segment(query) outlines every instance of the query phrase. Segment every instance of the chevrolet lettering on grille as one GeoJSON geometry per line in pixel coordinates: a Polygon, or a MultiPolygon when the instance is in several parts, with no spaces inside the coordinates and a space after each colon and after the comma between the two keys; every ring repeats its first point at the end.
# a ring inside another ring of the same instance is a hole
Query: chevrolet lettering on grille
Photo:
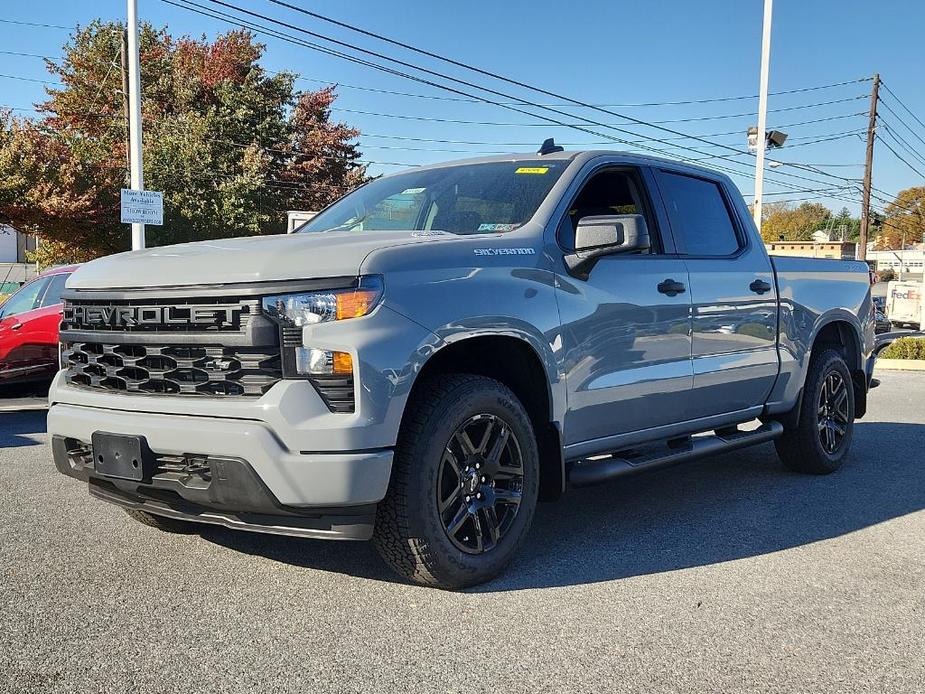
{"type": "Polygon", "coordinates": [[[238,325],[242,310],[240,306],[220,306],[200,305],[178,306],[113,306],[65,305],[63,319],[66,324],[78,326],[96,327],[103,326],[114,328],[161,325],[211,326],[216,325],[238,325]]]}

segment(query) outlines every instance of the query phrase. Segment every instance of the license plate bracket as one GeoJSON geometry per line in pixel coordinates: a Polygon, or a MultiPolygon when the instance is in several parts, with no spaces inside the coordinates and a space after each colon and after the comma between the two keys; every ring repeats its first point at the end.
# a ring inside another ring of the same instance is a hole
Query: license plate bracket
{"type": "Polygon", "coordinates": [[[93,433],[91,440],[95,471],[102,476],[134,481],[142,481],[150,478],[155,468],[154,456],[143,436],[124,435],[99,431],[93,433]]]}

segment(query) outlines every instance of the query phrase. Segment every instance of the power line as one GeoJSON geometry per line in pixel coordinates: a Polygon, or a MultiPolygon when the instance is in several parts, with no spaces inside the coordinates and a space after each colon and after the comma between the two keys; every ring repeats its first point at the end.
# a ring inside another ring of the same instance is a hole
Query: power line
{"type": "Polygon", "coordinates": [[[58,86],[66,86],[61,83],[52,81],[34,78],[25,77],[21,76],[4,74],[0,74],[0,78],[2,78],[29,82],[46,84],[58,86]]]}
{"type": "Polygon", "coordinates": [[[17,56],[22,57],[30,57],[44,59],[49,60],[53,60],[58,59],[53,57],[39,54],[23,52],[4,50],[0,50],[0,54],[7,55],[17,56]]]}
{"type": "Polygon", "coordinates": [[[897,121],[903,125],[910,133],[924,144],[925,144],[925,140],[892,109],[890,108],[888,103],[883,101],[881,97],[880,103],[887,111],[895,117],[897,121]]]}
{"type": "Polygon", "coordinates": [[[909,143],[889,126],[882,118],[878,117],[878,119],[885,132],[907,152],[914,157],[921,163],[925,164],[925,157],[920,153],[909,143]]]}
{"type": "MultiPolygon", "coordinates": [[[[298,80],[311,82],[350,89],[397,96],[458,103],[480,104],[485,103],[476,99],[406,92],[345,83],[335,80],[299,76],[298,80]]],[[[635,108],[706,104],[739,101],[757,98],[757,95],[741,95],[734,96],[672,101],[612,103],[594,105],[608,108],[635,108]]],[[[809,87],[771,92],[771,95],[786,95],[814,91],[855,84],[867,81],[871,78],[857,79],[809,87]]],[[[570,106],[566,103],[547,103],[539,105],[555,107],[570,106]]],[[[508,105],[517,105],[517,102],[507,102],[508,105]]]]}
{"type": "MultiPolygon", "coordinates": [[[[583,107],[621,118],[640,125],[679,135],[687,135],[679,131],[590,104],[486,70],[411,45],[322,15],[291,4],[282,0],[268,0],[269,2],[352,31],[374,38],[419,54],[424,55],[473,72],[583,107]]],[[[297,27],[290,27],[329,41],[343,45],[350,45],[297,27]]],[[[736,149],[692,135],[692,139],[738,152],[736,149]]],[[[396,59],[352,46],[356,49],[400,64],[409,65],[396,59]]],[[[456,82],[465,84],[490,93],[500,93],[481,86],[475,85],[450,77],[456,82]]],[[[220,0],[207,0],[211,3],[230,6],[220,0]]],[[[238,11],[252,15],[256,14],[236,7],[238,11]]],[[[264,16],[261,18],[282,24],[277,20],[264,16]]],[[[418,66],[410,66],[420,71],[425,71],[418,66]]],[[[535,107],[539,105],[522,101],[535,107]]],[[[693,148],[685,148],[696,152],[693,148]]],[[[651,140],[659,141],[656,137],[651,140]]]]}
{"type": "Polygon", "coordinates": [[[41,28],[50,28],[66,30],[72,30],[78,27],[66,26],[56,24],[38,23],[25,21],[5,19],[0,19],[0,23],[15,24],[13,25],[27,26],[41,28]]]}
{"type": "Polygon", "coordinates": [[[916,168],[907,160],[898,153],[889,143],[885,138],[881,136],[880,140],[894,156],[907,166],[910,169],[925,180],[925,173],[923,173],[916,168]]]}
{"type": "MultiPolygon", "coordinates": [[[[162,0],[167,3],[214,18],[229,18],[232,24],[247,27],[299,45],[392,74],[458,94],[473,96],[466,92],[363,59],[282,33],[217,10],[205,9],[201,11],[188,6],[203,7],[190,0],[180,0],[186,4],[180,5],[170,0],[162,0]]],[[[208,2],[235,10],[308,35],[410,68],[495,95],[510,99],[518,97],[425,68],[305,29],[301,27],[256,13],[219,0],[208,0],[208,2]]],[[[682,136],[682,139],[693,139],[738,153],[738,149],[702,138],[613,112],[603,111],[630,121],[682,136]]],[[[558,125],[563,123],[555,119],[518,108],[484,97],[477,97],[479,100],[558,125]]],[[[615,126],[609,126],[578,115],[580,120],[595,126],[612,129],[639,137],[639,133],[615,126]]],[[[617,137],[608,135],[580,126],[571,126],[578,130],[600,136],[625,144],[635,144],[617,137]]],[[[571,118],[577,116],[546,107],[542,107],[521,97],[517,102],[529,107],[541,108],[571,118]]],[[[638,148],[660,154],[667,154],[683,161],[692,161],[684,156],[669,153],[648,145],[638,144],[638,148]]],[[[567,99],[577,105],[593,108],[589,105],[551,92],[524,85],[533,90],[549,94],[555,98],[567,99]]],[[[819,180],[787,172],[780,175],[821,184],[819,180]]],[[[753,176],[738,170],[732,170],[714,165],[715,169],[748,177],[753,176]]],[[[677,147],[699,154],[705,154],[700,150],[683,145],[677,147]]],[[[665,140],[650,135],[647,140],[665,144],[665,140]]],[[[825,176],[843,179],[824,172],[819,172],[825,176]]],[[[730,162],[738,164],[732,157],[724,157],[730,162]]],[[[497,77],[506,81],[520,84],[506,78],[497,77]]]]}
{"type": "Polygon", "coordinates": [[[881,84],[884,88],[896,101],[901,107],[907,111],[918,124],[925,128],[925,123],[907,106],[905,104],[886,84],[881,84]]]}
{"type": "MultiPolygon", "coordinates": [[[[405,114],[376,112],[335,106],[332,110],[361,115],[397,119],[485,126],[526,127],[549,127],[548,123],[526,123],[464,120],[460,119],[452,119],[405,114]]],[[[738,113],[707,116],[651,121],[652,124],[686,123],[749,117],[754,114],[748,113],[738,113]]],[[[825,102],[769,110],[769,112],[785,112],[851,101],[866,98],[862,96],[825,102]]],[[[563,123],[560,127],[575,127],[574,123],[563,123]]],[[[697,139],[695,135],[684,135],[682,139],[697,139]]],[[[601,124],[607,127],[618,127],[623,124],[618,124],[613,125],[601,124]]],[[[715,147],[719,143],[712,143],[715,147]]]]}

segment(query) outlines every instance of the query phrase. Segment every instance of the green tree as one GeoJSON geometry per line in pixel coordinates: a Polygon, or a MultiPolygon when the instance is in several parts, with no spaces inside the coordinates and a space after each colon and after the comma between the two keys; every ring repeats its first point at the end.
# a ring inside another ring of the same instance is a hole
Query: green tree
{"type": "Polygon", "coordinates": [[[832,227],[835,238],[841,240],[841,234],[844,230],[844,241],[857,241],[860,233],[860,218],[852,215],[847,207],[842,207],[838,214],[834,218],[832,227]]]}
{"type": "Polygon", "coordinates": [[[787,203],[771,203],[762,207],[762,236],[766,242],[774,242],[782,239],[788,241],[810,240],[813,232],[822,229],[827,229],[831,221],[832,211],[820,203],[804,202],[797,206],[787,203]]]}
{"type": "MultiPolygon", "coordinates": [[[[139,36],[143,92],[144,170],[146,188],[165,192],[164,227],[146,227],[149,246],[221,237],[283,232],[286,209],[318,209],[366,180],[365,167],[358,162],[357,129],[330,120],[334,89],[301,93],[294,91],[294,74],[269,74],[259,64],[264,48],[246,31],[232,31],[213,40],[171,37],[166,30],[143,25],[139,36]]],[[[95,21],[69,38],[61,62],[46,61],[49,70],[62,87],[47,90],[49,99],[38,106],[41,117],[32,121],[0,113],[0,219],[48,240],[47,250],[61,260],[83,260],[129,247],[128,227],[119,221],[119,192],[126,182],[126,130],[119,64],[122,24],[95,21]]]]}

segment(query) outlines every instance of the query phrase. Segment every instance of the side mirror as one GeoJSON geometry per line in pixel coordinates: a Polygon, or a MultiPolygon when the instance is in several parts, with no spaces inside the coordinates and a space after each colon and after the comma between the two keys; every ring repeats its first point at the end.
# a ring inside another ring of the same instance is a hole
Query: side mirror
{"type": "Polygon", "coordinates": [[[579,220],[575,235],[575,252],[565,256],[564,260],[569,273],[578,279],[587,279],[597,259],[606,255],[639,251],[648,249],[650,245],[648,230],[643,216],[635,214],[588,216],[579,220]]]}

